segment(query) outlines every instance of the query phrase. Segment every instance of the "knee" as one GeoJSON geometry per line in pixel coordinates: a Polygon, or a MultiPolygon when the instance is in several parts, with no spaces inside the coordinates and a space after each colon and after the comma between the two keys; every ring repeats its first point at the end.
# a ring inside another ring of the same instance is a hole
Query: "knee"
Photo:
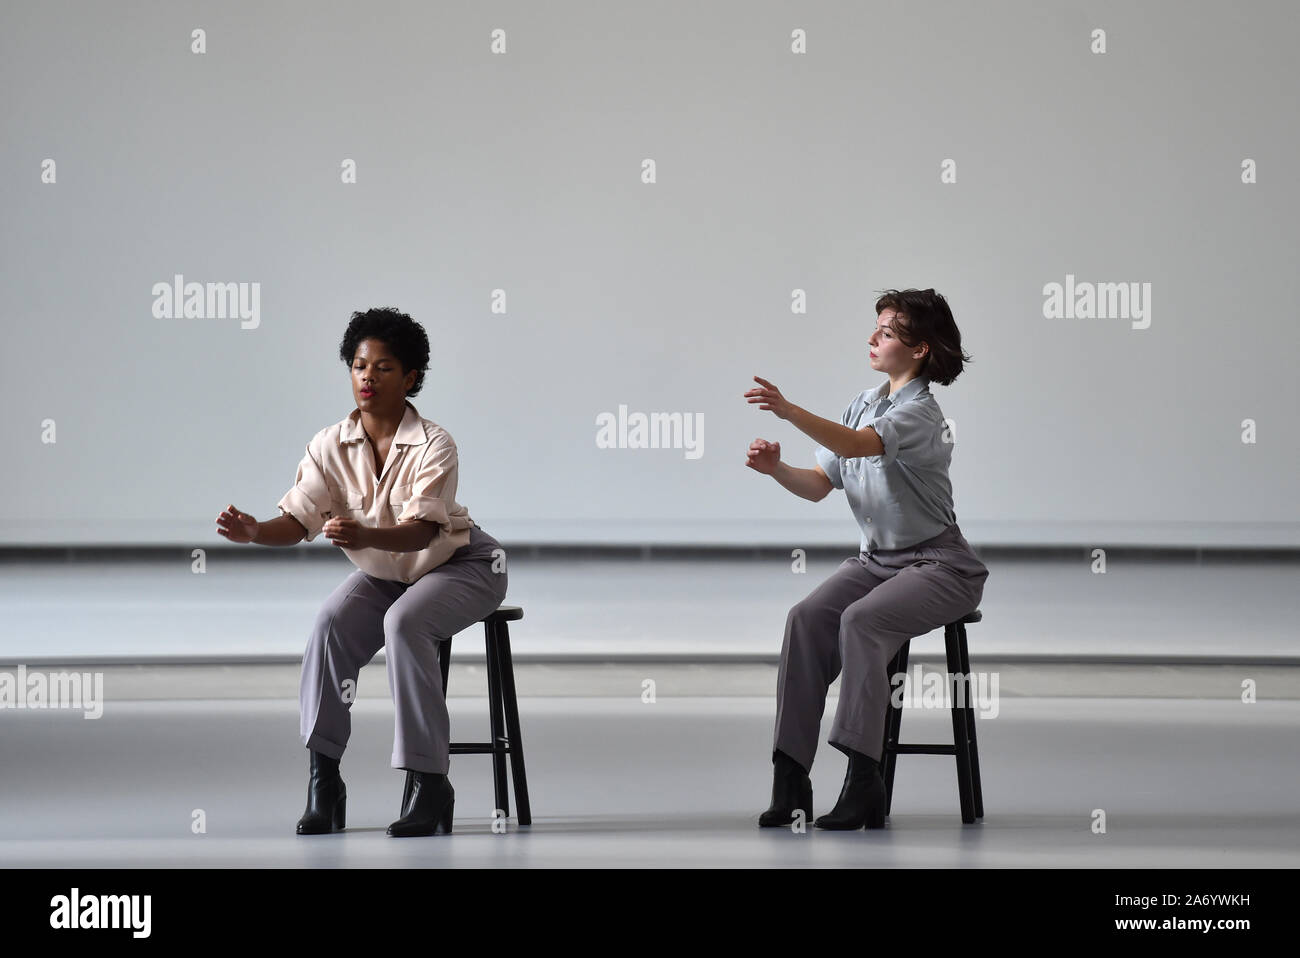
{"type": "Polygon", "coordinates": [[[785,634],[787,644],[794,643],[801,645],[819,641],[824,642],[828,636],[833,641],[836,624],[834,612],[806,599],[792,606],[787,615],[785,634]]]}
{"type": "Polygon", "coordinates": [[[801,628],[811,623],[814,617],[812,606],[805,600],[797,603],[790,608],[787,615],[787,632],[792,635],[800,634],[801,628]]]}
{"type": "Polygon", "coordinates": [[[327,606],[319,610],[316,615],[309,640],[309,649],[339,649],[338,632],[335,626],[337,618],[337,610],[327,606]]]}
{"type": "Polygon", "coordinates": [[[386,612],[383,622],[384,642],[387,649],[403,645],[420,633],[421,617],[416,615],[411,607],[406,607],[396,603],[386,612]]]}
{"type": "Polygon", "coordinates": [[[895,627],[888,612],[877,607],[868,606],[856,607],[852,605],[845,609],[840,618],[840,637],[851,637],[855,643],[875,644],[879,642],[895,627]]]}

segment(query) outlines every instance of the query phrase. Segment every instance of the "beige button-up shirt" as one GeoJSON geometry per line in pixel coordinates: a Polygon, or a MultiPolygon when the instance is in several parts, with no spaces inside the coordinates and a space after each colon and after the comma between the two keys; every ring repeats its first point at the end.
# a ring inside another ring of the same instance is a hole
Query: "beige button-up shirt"
{"type": "Polygon", "coordinates": [[[375,475],[375,452],[360,422],[360,409],[355,409],[345,420],[321,430],[310,440],[298,468],[295,485],[277,504],[282,514],[294,516],[307,530],[306,542],[320,534],[326,519],[348,517],[368,527],[392,527],[405,520],[425,519],[440,526],[427,548],[414,552],[389,552],[371,548],[357,549],[341,548],[357,568],[377,578],[410,583],[447,561],[456,549],[469,543],[473,523],[466,508],[455,503],[458,475],[457,448],[450,434],[432,421],[423,419],[410,401],[393,440],[381,474],[375,475]]]}

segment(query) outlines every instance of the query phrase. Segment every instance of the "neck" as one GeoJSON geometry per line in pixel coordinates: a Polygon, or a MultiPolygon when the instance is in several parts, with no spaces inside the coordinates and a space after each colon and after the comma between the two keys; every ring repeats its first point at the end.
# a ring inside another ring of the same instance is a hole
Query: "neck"
{"type": "Polygon", "coordinates": [[[909,382],[917,377],[917,371],[909,371],[895,376],[891,376],[888,396],[893,396],[909,382]]]}
{"type": "Polygon", "coordinates": [[[405,402],[398,410],[369,411],[361,411],[360,420],[364,431],[371,437],[383,439],[391,438],[396,433],[405,414],[405,402]]]}

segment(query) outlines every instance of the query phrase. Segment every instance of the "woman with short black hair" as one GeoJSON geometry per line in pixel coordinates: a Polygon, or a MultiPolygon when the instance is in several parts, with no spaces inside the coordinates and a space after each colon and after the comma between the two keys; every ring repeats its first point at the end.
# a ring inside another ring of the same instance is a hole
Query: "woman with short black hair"
{"type": "Polygon", "coordinates": [[[390,307],[354,313],[340,345],[340,357],[349,367],[356,408],[347,418],[318,432],[308,443],[293,486],[279,502],[280,517],[261,523],[231,505],[217,518],[218,532],[230,541],[287,547],[322,533],[358,567],[323,603],[304,654],[300,690],[301,736],[311,755],[307,808],[296,829],[299,835],[338,831],[345,827],[346,789],[339,775],[339,762],[350,735],[350,712],[359,671],[383,646],[396,713],[392,766],[408,771],[401,816],[387,831],[397,837],[449,833],[452,827],[455,794],[448,780],[449,720],[442,687],[438,644],[494,612],[506,595],[508,580],[501,545],[473,522],[464,506],[457,504],[458,452],[449,432],[421,416],[408,399],[420,392],[429,360],[429,339],[420,323],[390,307]]]}

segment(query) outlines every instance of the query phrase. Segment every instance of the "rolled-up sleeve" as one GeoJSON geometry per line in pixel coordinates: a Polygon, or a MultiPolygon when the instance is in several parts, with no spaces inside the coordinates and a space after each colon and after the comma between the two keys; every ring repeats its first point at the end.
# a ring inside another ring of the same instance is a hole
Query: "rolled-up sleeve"
{"type": "Polygon", "coordinates": [[[865,458],[875,467],[886,468],[897,460],[913,467],[930,466],[942,461],[944,453],[942,440],[943,424],[939,422],[919,403],[906,403],[886,410],[885,414],[867,423],[880,437],[884,449],[882,454],[865,458]]]}
{"type": "Polygon", "coordinates": [[[319,458],[313,448],[314,440],[308,443],[303,457],[298,466],[295,484],[279,501],[278,507],[283,515],[292,515],[307,531],[306,541],[311,541],[322,531],[324,523],[332,514],[332,499],[319,458]]]}
{"type": "Polygon", "coordinates": [[[815,452],[816,460],[835,489],[844,489],[840,466],[840,459],[836,454],[823,446],[818,446],[815,452]]]}
{"type": "Polygon", "coordinates": [[[412,482],[411,495],[396,518],[399,523],[411,520],[424,520],[438,524],[440,533],[447,534],[469,528],[472,524],[455,501],[458,477],[458,457],[456,445],[448,436],[438,440],[431,440],[427,443],[423,457],[412,482]]]}

